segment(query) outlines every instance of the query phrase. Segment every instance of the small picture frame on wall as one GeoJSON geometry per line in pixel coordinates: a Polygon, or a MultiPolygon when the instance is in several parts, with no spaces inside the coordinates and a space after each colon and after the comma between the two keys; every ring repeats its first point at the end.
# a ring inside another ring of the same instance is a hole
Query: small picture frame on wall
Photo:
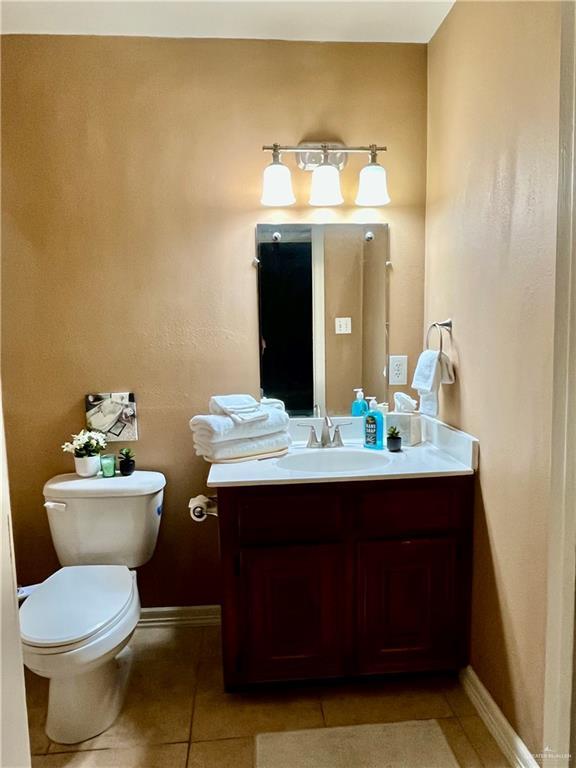
{"type": "Polygon", "coordinates": [[[86,420],[88,429],[98,430],[105,433],[108,442],[121,441],[136,441],[138,437],[137,414],[134,392],[113,392],[111,393],[93,393],[85,395],[85,402],[86,420]]]}

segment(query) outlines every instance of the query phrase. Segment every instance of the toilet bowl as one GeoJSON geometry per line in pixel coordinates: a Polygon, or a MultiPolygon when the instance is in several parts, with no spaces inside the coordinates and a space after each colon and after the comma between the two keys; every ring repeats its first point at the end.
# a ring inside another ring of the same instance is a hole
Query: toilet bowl
{"type": "Polygon", "coordinates": [[[33,672],[50,680],[46,733],[54,742],[70,744],[88,739],[107,729],[114,721],[122,706],[132,655],[127,645],[140,617],[140,602],[134,569],[148,561],[155,549],[163,508],[164,474],[151,471],[136,471],[130,476],[82,478],[75,474],[57,475],[44,485],[45,504],[52,538],[62,568],[37,587],[19,609],[24,663],[33,672]]]}
{"type": "Polygon", "coordinates": [[[33,672],[50,680],[46,734],[58,743],[71,744],[93,737],[111,726],[122,706],[130,665],[131,654],[127,646],[139,619],[140,605],[135,573],[124,566],[87,566],[67,566],[53,574],[32,593],[20,610],[21,633],[24,663],[33,672]]]}

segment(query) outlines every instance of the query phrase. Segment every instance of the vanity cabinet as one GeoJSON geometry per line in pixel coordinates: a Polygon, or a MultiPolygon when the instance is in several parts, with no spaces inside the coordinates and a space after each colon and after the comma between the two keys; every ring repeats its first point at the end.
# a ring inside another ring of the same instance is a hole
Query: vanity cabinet
{"type": "Polygon", "coordinates": [[[228,689],[264,682],[362,676],[388,673],[458,669],[467,663],[473,499],[473,475],[436,478],[218,488],[221,559],[223,579],[222,620],[225,682],[228,689]]]}

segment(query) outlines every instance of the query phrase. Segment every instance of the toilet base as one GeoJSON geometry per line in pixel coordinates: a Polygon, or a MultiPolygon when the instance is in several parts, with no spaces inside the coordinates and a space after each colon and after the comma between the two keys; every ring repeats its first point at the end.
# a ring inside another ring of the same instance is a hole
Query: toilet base
{"type": "Polygon", "coordinates": [[[132,650],[126,646],[117,656],[84,674],[51,678],[50,682],[46,733],[52,741],[63,744],[72,744],[92,738],[109,728],[116,719],[122,707],[126,691],[132,660],[132,650]]]}

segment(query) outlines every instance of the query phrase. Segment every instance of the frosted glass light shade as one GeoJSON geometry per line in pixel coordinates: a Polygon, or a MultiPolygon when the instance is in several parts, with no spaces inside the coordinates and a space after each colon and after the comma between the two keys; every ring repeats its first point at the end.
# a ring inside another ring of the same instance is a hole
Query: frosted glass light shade
{"type": "Polygon", "coordinates": [[[263,176],[261,204],[265,206],[278,207],[288,206],[294,204],[296,200],[293,192],[290,169],[279,162],[273,162],[264,169],[263,176]]]}
{"type": "Polygon", "coordinates": [[[387,179],[386,170],[376,162],[372,162],[363,168],[360,173],[358,190],[355,202],[357,206],[368,206],[373,207],[386,205],[390,203],[390,199],[387,188],[387,179]]]}
{"type": "Polygon", "coordinates": [[[340,174],[336,167],[326,163],[322,163],[313,170],[310,195],[309,204],[313,206],[321,206],[326,207],[339,205],[344,202],[341,191],[340,184],[340,174]]]}

